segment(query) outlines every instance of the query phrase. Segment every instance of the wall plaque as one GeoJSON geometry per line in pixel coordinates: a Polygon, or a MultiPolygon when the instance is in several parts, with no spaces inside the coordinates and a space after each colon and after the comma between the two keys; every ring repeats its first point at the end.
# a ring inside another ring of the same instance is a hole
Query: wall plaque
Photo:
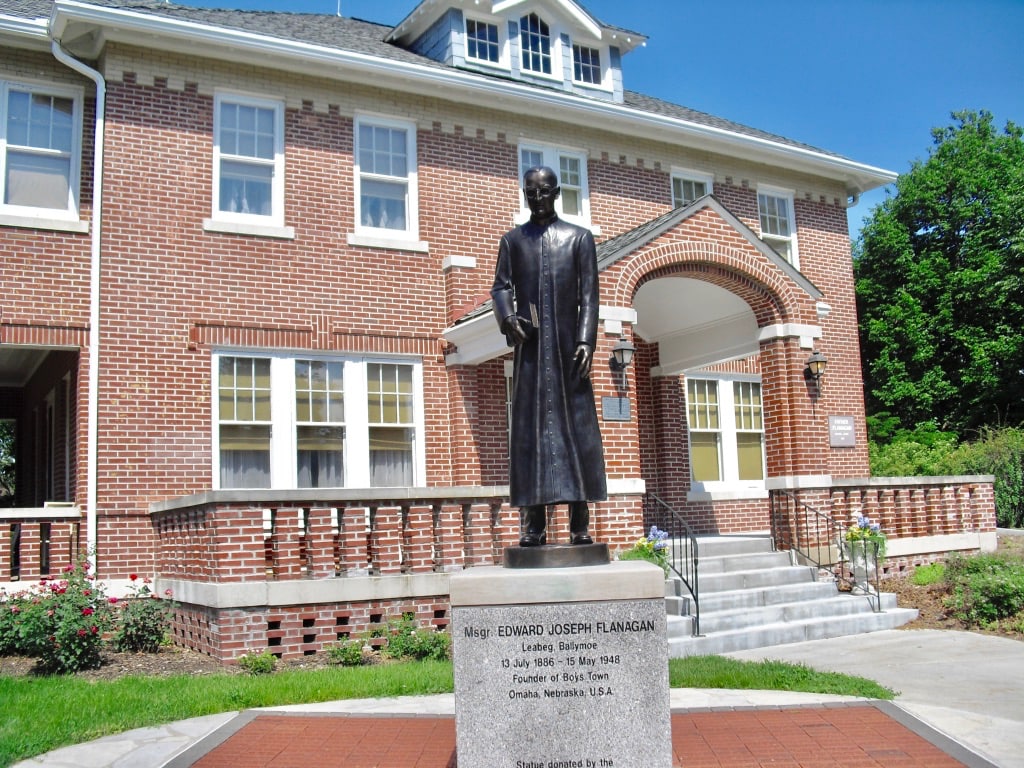
{"type": "Polygon", "coordinates": [[[629,397],[602,397],[602,413],[604,421],[619,421],[628,422],[631,418],[631,407],[629,397]]]}
{"type": "Polygon", "coordinates": [[[854,418],[851,416],[829,416],[829,425],[830,447],[854,447],[856,444],[854,418]]]}

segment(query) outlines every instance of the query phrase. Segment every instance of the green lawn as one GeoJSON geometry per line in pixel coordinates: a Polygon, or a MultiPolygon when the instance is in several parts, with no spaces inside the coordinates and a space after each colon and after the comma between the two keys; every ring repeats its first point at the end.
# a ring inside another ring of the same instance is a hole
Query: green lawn
{"type": "MultiPolygon", "coordinates": [[[[198,677],[127,677],[115,681],[91,682],[73,677],[0,677],[0,767],[61,747],[126,730],[227,711],[251,708],[346,699],[442,693],[453,691],[452,663],[427,661],[357,667],[342,667],[254,676],[229,674],[198,677]]],[[[801,691],[892,699],[895,693],[868,680],[831,673],[817,673],[804,666],[775,662],[739,662],[715,656],[670,660],[670,684],[675,687],[751,689],[801,691]]]]}

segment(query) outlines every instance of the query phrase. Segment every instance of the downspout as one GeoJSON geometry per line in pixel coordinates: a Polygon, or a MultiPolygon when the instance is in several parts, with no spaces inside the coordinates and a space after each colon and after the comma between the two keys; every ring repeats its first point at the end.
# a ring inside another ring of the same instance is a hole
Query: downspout
{"type": "Polygon", "coordinates": [[[101,73],[76,59],[62,49],[58,40],[52,39],[50,45],[56,59],[71,69],[92,80],[96,86],[91,237],[90,274],[89,349],[89,367],[87,401],[87,440],[86,539],[87,555],[95,568],[98,536],[97,515],[98,398],[99,390],[100,307],[101,223],[102,189],[106,83],[101,73]]]}

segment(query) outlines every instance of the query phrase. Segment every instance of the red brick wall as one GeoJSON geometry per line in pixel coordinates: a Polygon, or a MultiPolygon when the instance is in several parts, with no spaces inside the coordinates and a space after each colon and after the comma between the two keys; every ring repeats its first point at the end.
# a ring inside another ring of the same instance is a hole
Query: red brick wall
{"type": "MultiPolygon", "coordinates": [[[[114,578],[152,562],[153,536],[147,532],[149,503],[208,489],[212,481],[210,346],[232,344],[330,351],[368,351],[416,355],[423,360],[428,485],[503,484],[508,476],[502,360],[463,370],[444,366],[441,331],[486,296],[498,239],[519,209],[517,140],[537,127],[529,119],[500,131],[450,123],[447,105],[423,100],[415,107],[437,117],[417,120],[420,238],[430,243],[430,253],[349,247],[344,236],[352,227],[352,120],[348,108],[316,100],[290,101],[285,117],[286,164],[285,219],[297,236],[286,240],[206,232],[201,223],[211,212],[213,99],[209,87],[165,77],[137,77],[129,68],[111,73],[108,95],[104,242],[99,475],[100,540],[113,548],[100,558],[100,575],[114,578]],[[441,269],[445,257],[473,257],[478,268],[441,269]]],[[[822,397],[811,409],[800,381],[788,382],[777,401],[777,423],[795,416],[779,471],[799,470],[800,435],[821,434],[829,413],[851,414],[863,429],[845,209],[824,200],[796,199],[803,271],[825,293],[833,311],[822,324],[830,367],[822,397]]],[[[628,306],[643,279],[680,273],[720,284],[748,299],[760,322],[818,322],[811,302],[789,298],[747,243],[716,217],[701,214],[664,237],[664,260],[617,266],[602,276],[603,303],[628,306]],[[694,243],[716,243],[720,257],[687,268],[685,248],[694,243]],[[726,251],[746,257],[730,261],[726,251]]],[[[10,340],[13,320],[85,331],[88,307],[88,237],[2,229],[0,239],[13,255],[11,272],[5,255],[2,340],[10,340]],[[60,312],[54,312],[50,291],[63,297],[60,312]]],[[[649,350],[620,378],[605,365],[616,338],[602,336],[594,360],[597,398],[630,395],[635,410],[631,422],[601,422],[610,479],[643,479],[678,496],[686,491],[684,431],[665,432],[683,413],[659,411],[637,393],[655,393],[662,384],[646,378],[656,350],[649,350]],[[644,442],[661,434],[663,456],[644,442]]],[[[588,163],[592,220],[607,239],[669,210],[669,149],[650,143],[651,158],[596,148],[588,163]]],[[[714,195],[747,224],[757,230],[756,195],[748,181],[717,178],[714,195]]],[[[855,475],[866,471],[866,449],[858,432],[859,448],[826,451],[827,472],[855,475]]],[[[799,379],[799,351],[789,349],[765,375],[799,379]]],[[[84,417],[77,432],[78,497],[84,495],[84,417]]],[[[587,128],[576,139],[602,147],[618,140],[587,128]]],[[[84,386],[89,353],[82,352],[76,407],[84,415],[84,386]]],[[[140,69],[152,68],[144,53],[118,49],[119,62],[137,54],[140,69]]],[[[231,73],[233,87],[246,77],[265,77],[266,73],[231,73]]],[[[337,89],[339,103],[357,91],[337,89]]]]}

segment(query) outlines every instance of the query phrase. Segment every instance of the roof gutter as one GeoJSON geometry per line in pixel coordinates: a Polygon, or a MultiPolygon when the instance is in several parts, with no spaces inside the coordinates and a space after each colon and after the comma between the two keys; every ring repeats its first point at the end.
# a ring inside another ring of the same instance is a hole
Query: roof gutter
{"type": "Polygon", "coordinates": [[[601,121],[619,120],[628,125],[631,135],[638,135],[637,128],[647,129],[649,138],[671,141],[687,136],[720,145],[718,151],[740,151],[747,159],[770,163],[798,164],[808,172],[846,181],[852,177],[861,182],[848,190],[851,195],[893,182],[898,176],[893,172],[803,147],[788,145],[674,117],[646,112],[622,105],[588,99],[558,91],[548,91],[450,68],[434,67],[267,36],[235,29],[216,27],[114,8],[96,6],[69,0],[56,0],[54,15],[56,35],[71,19],[149,35],[164,35],[194,46],[211,43],[250,50],[265,62],[268,55],[323,65],[336,78],[340,67],[366,74],[370,83],[380,86],[382,79],[395,79],[394,88],[422,94],[424,84],[444,90],[447,98],[452,99],[451,88],[459,89],[469,94],[466,103],[479,104],[482,95],[489,103],[512,102],[509,107],[530,105],[531,111],[541,104],[588,125],[601,125],[601,121]]]}
{"type": "Polygon", "coordinates": [[[87,555],[95,566],[98,536],[97,515],[97,481],[99,365],[100,336],[101,218],[103,194],[102,183],[104,162],[103,158],[105,123],[105,107],[106,85],[102,74],[76,59],[63,50],[58,39],[52,39],[51,50],[56,59],[71,69],[92,80],[96,87],[96,104],[95,113],[93,179],[90,271],[89,360],[87,402],[87,440],[86,539],[87,555]]]}

